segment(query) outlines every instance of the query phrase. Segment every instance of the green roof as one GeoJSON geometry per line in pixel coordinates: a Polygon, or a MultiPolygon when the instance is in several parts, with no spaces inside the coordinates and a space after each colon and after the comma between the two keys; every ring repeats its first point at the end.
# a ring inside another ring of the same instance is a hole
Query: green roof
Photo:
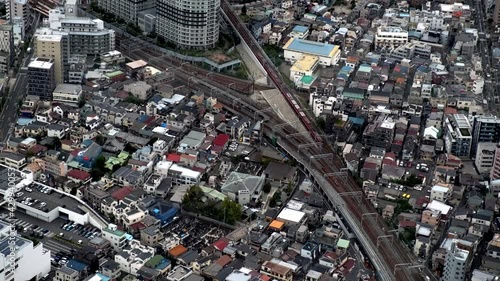
{"type": "Polygon", "coordinates": [[[106,73],[105,76],[109,77],[113,77],[124,74],[123,72],[118,70],[119,71],[109,72],[111,73],[106,73]]]}
{"type": "Polygon", "coordinates": [[[153,257],[145,263],[145,266],[151,268],[155,268],[164,258],[164,257],[160,255],[156,255],[153,257]]]}
{"type": "Polygon", "coordinates": [[[212,197],[212,198],[221,200],[222,202],[226,197],[226,195],[214,189],[208,187],[202,186],[200,186],[200,188],[206,196],[212,197]]]}
{"type": "Polygon", "coordinates": [[[105,231],[109,233],[113,234],[120,237],[125,235],[127,233],[123,231],[118,229],[114,231],[108,228],[106,228],[105,231]]]}
{"type": "Polygon", "coordinates": [[[339,239],[337,244],[337,248],[341,248],[346,249],[348,248],[350,243],[349,240],[341,239],[339,239]]]}
{"type": "Polygon", "coordinates": [[[311,84],[315,79],[315,77],[313,76],[306,75],[302,77],[300,81],[304,83],[305,84],[311,84]]]}

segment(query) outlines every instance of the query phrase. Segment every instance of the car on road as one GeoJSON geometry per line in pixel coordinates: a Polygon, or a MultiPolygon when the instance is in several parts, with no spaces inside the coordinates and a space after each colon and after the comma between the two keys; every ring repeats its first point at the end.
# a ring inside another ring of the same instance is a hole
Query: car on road
{"type": "Polygon", "coordinates": [[[19,198],[17,197],[21,197],[25,194],[22,192],[17,192],[15,195],[15,197],[19,198]]]}
{"type": "Polygon", "coordinates": [[[32,192],[33,190],[31,188],[27,187],[26,186],[24,190],[27,192],[32,192]]]}

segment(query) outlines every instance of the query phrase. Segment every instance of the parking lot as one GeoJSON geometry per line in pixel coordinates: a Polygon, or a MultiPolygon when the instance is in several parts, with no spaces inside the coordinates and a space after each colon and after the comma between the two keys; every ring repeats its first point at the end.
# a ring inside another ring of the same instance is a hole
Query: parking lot
{"type": "MultiPolygon", "coordinates": [[[[31,238],[41,241],[44,245],[44,249],[51,251],[51,256],[54,260],[53,266],[60,266],[60,265],[56,257],[64,253],[68,254],[80,247],[85,246],[91,238],[91,234],[89,237],[85,237],[84,233],[80,234],[81,230],[85,229],[85,227],[93,229],[89,229],[95,237],[101,235],[99,230],[92,226],[79,227],[79,231],[76,226],[69,230],[67,226],[66,229],[62,229],[69,221],[59,218],[50,223],[48,222],[42,221],[23,212],[17,211],[15,214],[15,219],[10,222],[15,224],[19,234],[31,238]],[[63,233],[64,239],[59,238],[61,233],[63,233]],[[71,242],[64,240],[65,239],[71,239],[71,242]],[[81,244],[78,244],[79,240],[81,240],[81,244]]],[[[4,219],[7,215],[7,210],[3,209],[0,212],[0,219],[4,219]]]]}
{"type": "Polygon", "coordinates": [[[77,213],[82,213],[77,204],[75,204],[75,200],[69,197],[67,197],[63,194],[55,191],[51,188],[44,185],[32,182],[33,183],[26,187],[21,191],[15,194],[16,200],[18,203],[38,209],[45,212],[48,212],[59,206],[70,210],[77,213]]]}
{"type": "Polygon", "coordinates": [[[214,224],[188,216],[184,216],[165,227],[165,231],[166,235],[175,235],[183,239],[183,244],[196,251],[200,251],[231,232],[231,230],[223,228],[214,224]]]}

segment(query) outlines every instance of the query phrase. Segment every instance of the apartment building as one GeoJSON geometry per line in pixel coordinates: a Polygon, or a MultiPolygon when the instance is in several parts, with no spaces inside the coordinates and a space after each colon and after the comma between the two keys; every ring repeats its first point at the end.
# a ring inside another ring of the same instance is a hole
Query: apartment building
{"type": "Polygon", "coordinates": [[[377,31],[375,37],[375,46],[377,49],[381,49],[384,47],[391,49],[392,48],[396,48],[407,43],[408,41],[408,31],[403,29],[404,28],[396,27],[382,26],[377,28],[377,31]]]}
{"type": "Polygon", "coordinates": [[[500,143],[500,119],[496,116],[476,116],[472,122],[472,129],[473,137],[471,151],[473,154],[478,148],[479,143],[485,142],[490,143],[500,143]]]}
{"type": "MultiPolygon", "coordinates": [[[[475,158],[475,164],[480,174],[489,174],[493,166],[493,164],[496,150],[499,143],[484,142],[477,144],[475,158]]],[[[471,154],[474,154],[473,150],[471,154]]]]}
{"type": "Polygon", "coordinates": [[[75,54],[98,55],[112,51],[115,49],[115,32],[110,29],[105,29],[103,20],[78,17],[73,17],[72,15],[68,15],[63,9],[54,9],[50,11],[48,22],[50,30],[62,32],[60,33],[69,37],[69,53],[73,55],[75,54]]]}
{"type": "Polygon", "coordinates": [[[15,247],[16,251],[15,255],[16,259],[16,266],[14,270],[11,266],[10,259],[11,238],[9,238],[10,226],[6,223],[0,221],[0,280],[8,281],[21,280],[36,280],[38,276],[43,276],[49,273],[51,269],[50,258],[50,251],[45,251],[43,247],[43,243],[39,243],[35,246],[32,241],[26,239],[19,236],[15,239],[15,247]]]}
{"type": "Polygon", "coordinates": [[[495,180],[500,179],[500,147],[497,147],[495,151],[493,162],[493,165],[491,169],[490,175],[490,179],[491,181],[495,180]]]}
{"type": "Polygon", "coordinates": [[[156,33],[167,41],[174,43],[179,47],[191,49],[198,49],[213,48],[219,40],[219,20],[220,0],[209,1],[201,0],[158,0],[156,3],[157,14],[156,25],[156,33]]]}
{"type": "Polygon", "coordinates": [[[14,49],[13,25],[4,23],[0,25],[0,73],[7,73],[12,65],[14,61],[15,52],[14,49]]]}
{"type": "Polygon", "coordinates": [[[132,237],[132,236],[123,231],[118,229],[117,225],[112,224],[108,224],[110,225],[102,231],[102,238],[110,242],[111,246],[116,250],[123,249],[128,243],[128,242],[132,237]]]}
{"type": "Polygon", "coordinates": [[[443,275],[440,280],[443,281],[461,281],[465,280],[466,274],[466,269],[468,268],[469,256],[469,251],[464,250],[459,248],[456,240],[453,240],[451,244],[450,250],[446,254],[445,262],[443,275]]]}
{"type": "Polygon", "coordinates": [[[43,100],[50,100],[52,97],[52,92],[55,88],[56,84],[55,78],[54,63],[52,59],[44,58],[35,58],[28,66],[28,94],[38,96],[43,100]]]}
{"type": "Polygon", "coordinates": [[[36,31],[34,38],[34,56],[42,58],[52,59],[54,65],[55,83],[62,83],[64,75],[64,61],[67,55],[64,46],[65,44],[63,36],[59,34],[47,34],[44,32],[40,32],[36,31]]]}
{"type": "Polygon", "coordinates": [[[446,152],[450,153],[458,157],[468,157],[470,153],[471,149],[472,141],[472,128],[467,116],[463,114],[452,114],[454,115],[449,115],[445,118],[444,127],[444,137],[446,152]]]}
{"type": "Polygon", "coordinates": [[[6,19],[9,20],[13,21],[17,19],[21,19],[25,26],[26,25],[28,21],[29,13],[29,5],[27,0],[7,0],[5,1],[6,7],[6,19]]]}
{"type": "Polygon", "coordinates": [[[138,24],[138,16],[140,12],[151,9],[155,7],[155,0],[98,0],[97,3],[99,7],[109,13],[113,14],[117,17],[122,19],[129,23],[138,24]]]}

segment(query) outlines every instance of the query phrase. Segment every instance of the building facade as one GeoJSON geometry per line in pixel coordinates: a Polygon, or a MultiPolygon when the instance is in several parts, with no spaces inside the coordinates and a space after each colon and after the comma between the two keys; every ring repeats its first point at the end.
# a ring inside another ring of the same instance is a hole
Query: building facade
{"type": "Polygon", "coordinates": [[[117,17],[122,19],[129,23],[138,24],[138,16],[139,12],[151,9],[155,7],[155,0],[98,0],[97,2],[99,7],[109,13],[113,14],[117,17]]]}
{"type": "Polygon", "coordinates": [[[485,142],[492,143],[496,143],[500,142],[500,119],[496,116],[478,116],[473,119],[473,140],[471,150],[471,154],[475,153],[478,147],[479,143],[485,142]]]}
{"type": "Polygon", "coordinates": [[[64,40],[63,36],[58,34],[50,34],[46,35],[42,33],[36,33],[34,39],[34,56],[44,58],[52,59],[54,64],[54,69],[55,79],[56,83],[62,83],[64,75],[64,60],[66,56],[63,39],[64,40]]]}
{"type": "Polygon", "coordinates": [[[494,158],[498,143],[478,143],[477,148],[475,156],[475,164],[480,174],[489,174],[493,166],[494,158]]]}
{"type": "Polygon", "coordinates": [[[38,96],[43,100],[50,100],[52,97],[52,93],[56,86],[55,77],[54,64],[52,59],[42,58],[35,58],[28,66],[28,94],[38,96]]]}
{"type": "Polygon", "coordinates": [[[454,115],[449,115],[445,118],[444,129],[444,137],[446,152],[450,153],[458,157],[468,157],[470,154],[472,142],[472,130],[471,125],[467,117],[463,114],[452,114],[454,115]]]}
{"type": "Polygon", "coordinates": [[[463,250],[457,247],[457,241],[453,241],[449,250],[446,255],[443,275],[440,280],[443,281],[458,281],[465,280],[466,274],[466,270],[468,266],[469,256],[469,251],[463,250]]]}
{"type": "Polygon", "coordinates": [[[497,147],[495,151],[493,162],[493,165],[491,169],[490,175],[490,179],[491,181],[495,180],[500,179],[500,147],[497,147]]]}
{"type": "Polygon", "coordinates": [[[7,73],[14,61],[14,49],[13,26],[10,24],[2,24],[0,27],[0,73],[7,73]]]}
{"type": "Polygon", "coordinates": [[[219,39],[219,20],[220,0],[209,1],[201,0],[158,0],[156,6],[157,10],[156,27],[156,33],[167,41],[176,44],[179,48],[197,49],[214,48],[219,39]]]}

